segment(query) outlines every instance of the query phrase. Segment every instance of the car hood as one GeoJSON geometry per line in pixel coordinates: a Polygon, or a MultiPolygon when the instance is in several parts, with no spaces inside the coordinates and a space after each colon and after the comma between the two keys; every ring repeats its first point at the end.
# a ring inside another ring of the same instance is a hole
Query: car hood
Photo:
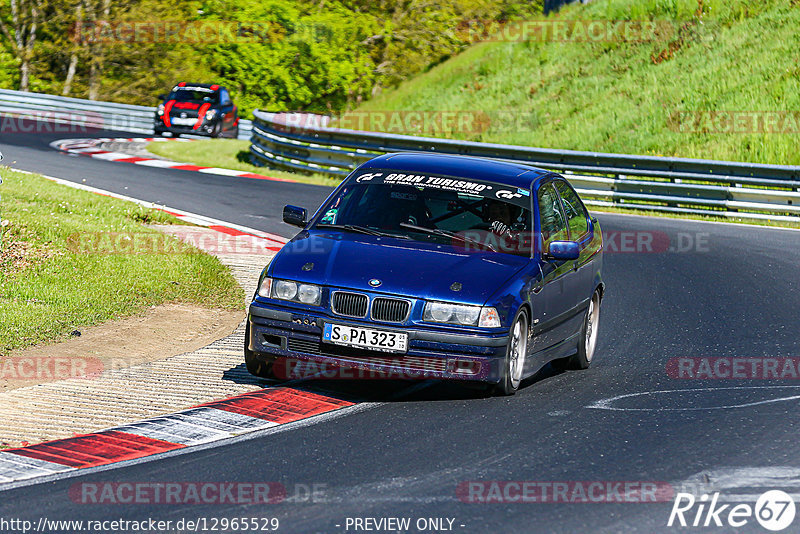
{"type": "Polygon", "coordinates": [[[528,258],[482,251],[468,252],[452,246],[391,238],[335,232],[308,232],[304,231],[283,247],[270,264],[269,275],[274,277],[345,288],[422,298],[478,304],[483,304],[502,284],[529,263],[528,258]],[[379,287],[371,287],[369,281],[375,279],[382,281],[379,287]],[[461,284],[460,291],[454,291],[451,287],[456,282],[461,284]]]}

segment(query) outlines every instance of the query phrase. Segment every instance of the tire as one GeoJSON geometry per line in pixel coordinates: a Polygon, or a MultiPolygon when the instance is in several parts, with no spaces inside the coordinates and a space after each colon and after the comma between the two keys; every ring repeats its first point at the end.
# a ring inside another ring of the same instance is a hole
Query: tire
{"type": "Polygon", "coordinates": [[[502,378],[495,388],[496,394],[506,396],[515,394],[521,384],[523,373],[527,349],[528,335],[528,319],[527,314],[524,310],[520,310],[516,315],[509,331],[509,338],[504,365],[502,378]]]}
{"type": "Polygon", "coordinates": [[[246,368],[250,374],[262,378],[274,378],[274,375],[272,371],[273,362],[260,360],[255,353],[249,349],[250,331],[249,320],[245,330],[244,347],[244,355],[246,368]]]}
{"type": "Polygon", "coordinates": [[[237,125],[231,132],[230,137],[233,139],[238,139],[239,135],[239,128],[237,125]]]}
{"type": "Polygon", "coordinates": [[[213,138],[219,138],[221,133],[222,133],[222,127],[221,122],[217,122],[212,129],[210,136],[213,138]]]}
{"type": "Polygon", "coordinates": [[[581,370],[586,369],[590,366],[596,347],[597,340],[601,299],[599,290],[595,290],[585,314],[583,324],[580,333],[580,338],[577,353],[569,357],[553,361],[554,367],[561,370],[581,370]]]}

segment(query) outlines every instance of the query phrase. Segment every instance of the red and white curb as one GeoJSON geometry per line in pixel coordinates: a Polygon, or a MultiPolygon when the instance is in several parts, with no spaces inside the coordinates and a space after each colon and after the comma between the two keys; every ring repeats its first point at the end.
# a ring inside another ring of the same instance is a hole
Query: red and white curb
{"type": "Polygon", "coordinates": [[[0,484],[10,483],[138,459],[193,446],[211,443],[240,435],[300,421],[356,405],[357,403],[291,387],[275,387],[201,405],[186,410],[92,433],[38,444],[22,448],[0,451],[0,484]]]}
{"type": "Polygon", "coordinates": [[[64,139],[51,142],[50,146],[55,149],[66,153],[109,161],[128,163],[152,167],[194,171],[208,174],[273,181],[294,182],[293,180],[268,176],[260,174],[216,167],[201,166],[187,163],[127,154],[123,152],[104,150],[100,145],[113,142],[191,142],[191,139],[155,137],[143,137],[141,138],[98,138],[76,139],[64,139]]]}

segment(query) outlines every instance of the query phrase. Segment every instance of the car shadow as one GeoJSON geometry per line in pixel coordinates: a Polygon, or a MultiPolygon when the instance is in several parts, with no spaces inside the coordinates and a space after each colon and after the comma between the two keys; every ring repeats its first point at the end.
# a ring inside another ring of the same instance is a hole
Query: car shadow
{"type": "MultiPolygon", "coordinates": [[[[289,387],[327,395],[353,402],[420,402],[491,399],[504,398],[493,393],[488,385],[473,382],[448,380],[431,380],[367,379],[358,380],[348,379],[309,379],[277,380],[256,377],[250,374],[243,363],[223,372],[223,379],[239,384],[261,385],[265,388],[278,387],[289,387]]],[[[535,388],[536,384],[560,375],[564,372],[557,370],[549,363],[534,375],[523,381],[517,394],[522,394],[535,388]]]]}

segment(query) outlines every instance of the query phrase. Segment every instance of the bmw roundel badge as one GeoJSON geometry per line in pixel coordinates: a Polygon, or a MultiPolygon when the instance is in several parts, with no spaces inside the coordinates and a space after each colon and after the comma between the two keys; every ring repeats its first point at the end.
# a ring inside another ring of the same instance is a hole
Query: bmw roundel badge
{"type": "Polygon", "coordinates": [[[382,284],[381,280],[377,279],[372,279],[368,282],[371,287],[378,287],[382,284]]]}

